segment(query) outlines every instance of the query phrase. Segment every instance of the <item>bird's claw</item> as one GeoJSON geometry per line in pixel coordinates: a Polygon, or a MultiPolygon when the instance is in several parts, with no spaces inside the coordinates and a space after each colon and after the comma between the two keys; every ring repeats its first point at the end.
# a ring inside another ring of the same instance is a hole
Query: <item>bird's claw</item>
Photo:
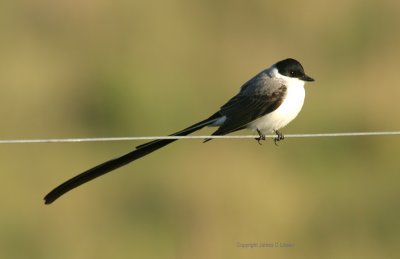
{"type": "Polygon", "coordinates": [[[263,135],[259,129],[257,129],[257,132],[259,135],[260,136],[254,139],[257,140],[258,144],[261,145],[262,145],[260,141],[263,140],[263,142],[266,138],[264,134],[263,135]]]}
{"type": "Polygon", "coordinates": [[[274,143],[277,147],[279,145],[276,143],[282,140],[284,140],[284,135],[280,132],[278,130],[274,130],[275,134],[277,135],[274,139],[274,143]]]}

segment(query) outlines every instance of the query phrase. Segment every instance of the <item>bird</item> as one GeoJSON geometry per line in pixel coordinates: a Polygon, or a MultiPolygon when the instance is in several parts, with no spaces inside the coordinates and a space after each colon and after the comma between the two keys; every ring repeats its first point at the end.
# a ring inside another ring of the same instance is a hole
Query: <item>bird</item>
{"type": "MultiPolygon", "coordinates": [[[[214,136],[225,135],[243,129],[248,129],[258,133],[257,141],[265,140],[265,135],[271,133],[276,133],[274,140],[275,144],[284,139],[284,135],[279,130],[284,127],[298,115],[303,106],[305,95],[305,91],[304,86],[306,82],[316,81],[306,74],[303,67],[300,62],[292,58],[287,58],[276,63],[260,72],[248,81],[242,85],[238,93],[230,99],[216,112],[209,117],[184,129],[168,136],[185,136],[201,129],[207,126],[219,128],[211,134],[214,136]]],[[[81,173],[59,185],[47,194],[44,198],[45,204],[50,204],[66,193],[81,185],[107,173],[145,156],[177,140],[178,139],[157,139],[138,146],[132,151],[123,155],[100,164],[81,173]]],[[[205,143],[211,139],[205,139],[205,143]]]]}

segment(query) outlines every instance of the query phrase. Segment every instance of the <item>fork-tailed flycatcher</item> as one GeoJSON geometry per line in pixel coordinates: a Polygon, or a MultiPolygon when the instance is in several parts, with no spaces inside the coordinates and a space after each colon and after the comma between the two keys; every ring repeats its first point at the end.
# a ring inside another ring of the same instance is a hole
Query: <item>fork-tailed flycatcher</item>
{"type": "MultiPolygon", "coordinates": [[[[184,136],[201,129],[206,126],[219,127],[212,135],[223,135],[246,128],[255,131],[259,134],[258,141],[266,139],[264,134],[274,132],[278,135],[275,139],[275,143],[283,139],[283,135],[278,130],[285,126],[297,116],[303,105],[305,94],[304,86],[305,82],[310,82],[315,80],[306,75],[302,66],[299,62],[294,59],[289,58],[278,62],[270,67],[260,72],[241,87],[239,93],[232,98],[210,117],[169,136],[184,136]]],[[[114,159],[107,161],[88,170],[74,177],[58,186],[45,196],[45,204],[50,204],[67,192],[87,182],[149,154],[177,140],[178,139],[159,139],[137,146],[133,151],[114,159]]]]}

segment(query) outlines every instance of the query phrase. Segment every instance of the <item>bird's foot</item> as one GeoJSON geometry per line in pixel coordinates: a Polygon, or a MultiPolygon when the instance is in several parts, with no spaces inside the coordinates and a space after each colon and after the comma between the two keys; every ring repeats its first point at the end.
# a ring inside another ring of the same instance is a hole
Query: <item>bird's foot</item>
{"type": "Polygon", "coordinates": [[[277,135],[274,139],[274,143],[277,147],[279,145],[276,143],[282,140],[284,140],[284,135],[280,132],[278,130],[274,130],[275,134],[277,135]]]}
{"type": "Polygon", "coordinates": [[[264,134],[263,135],[259,129],[257,129],[257,132],[259,135],[260,136],[254,139],[257,140],[258,144],[261,145],[262,145],[260,141],[263,140],[267,139],[266,138],[264,134]]]}

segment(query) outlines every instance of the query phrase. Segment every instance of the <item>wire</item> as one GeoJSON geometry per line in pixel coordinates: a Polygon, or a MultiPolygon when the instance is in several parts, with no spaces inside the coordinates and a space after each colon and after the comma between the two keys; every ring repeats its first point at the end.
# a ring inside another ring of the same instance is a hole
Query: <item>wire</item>
{"type": "MultiPolygon", "coordinates": [[[[196,135],[194,136],[152,136],[130,137],[115,137],[93,138],[69,138],[47,139],[20,139],[4,140],[0,140],[0,144],[16,144],[39,143],[66,143],[89,142],[98,142],[121,141],[133,141],[144,140],[167,139],[233,139],[250,139],[260,137],[257,135],[237,135],[215,136],[202,136],[196,135]]],[[[400,135],[400,131],[388,131],[384,132],[356,132],[334,133],[324,133],[302,134],[285,134],[284,137],[287,138],[304,138],[327,137],[343,137],[366,136],[381,136],[396,135],[400,135]]],[[[266,135],[267,138],[275,138],[277,135],[266,135]]]]}

